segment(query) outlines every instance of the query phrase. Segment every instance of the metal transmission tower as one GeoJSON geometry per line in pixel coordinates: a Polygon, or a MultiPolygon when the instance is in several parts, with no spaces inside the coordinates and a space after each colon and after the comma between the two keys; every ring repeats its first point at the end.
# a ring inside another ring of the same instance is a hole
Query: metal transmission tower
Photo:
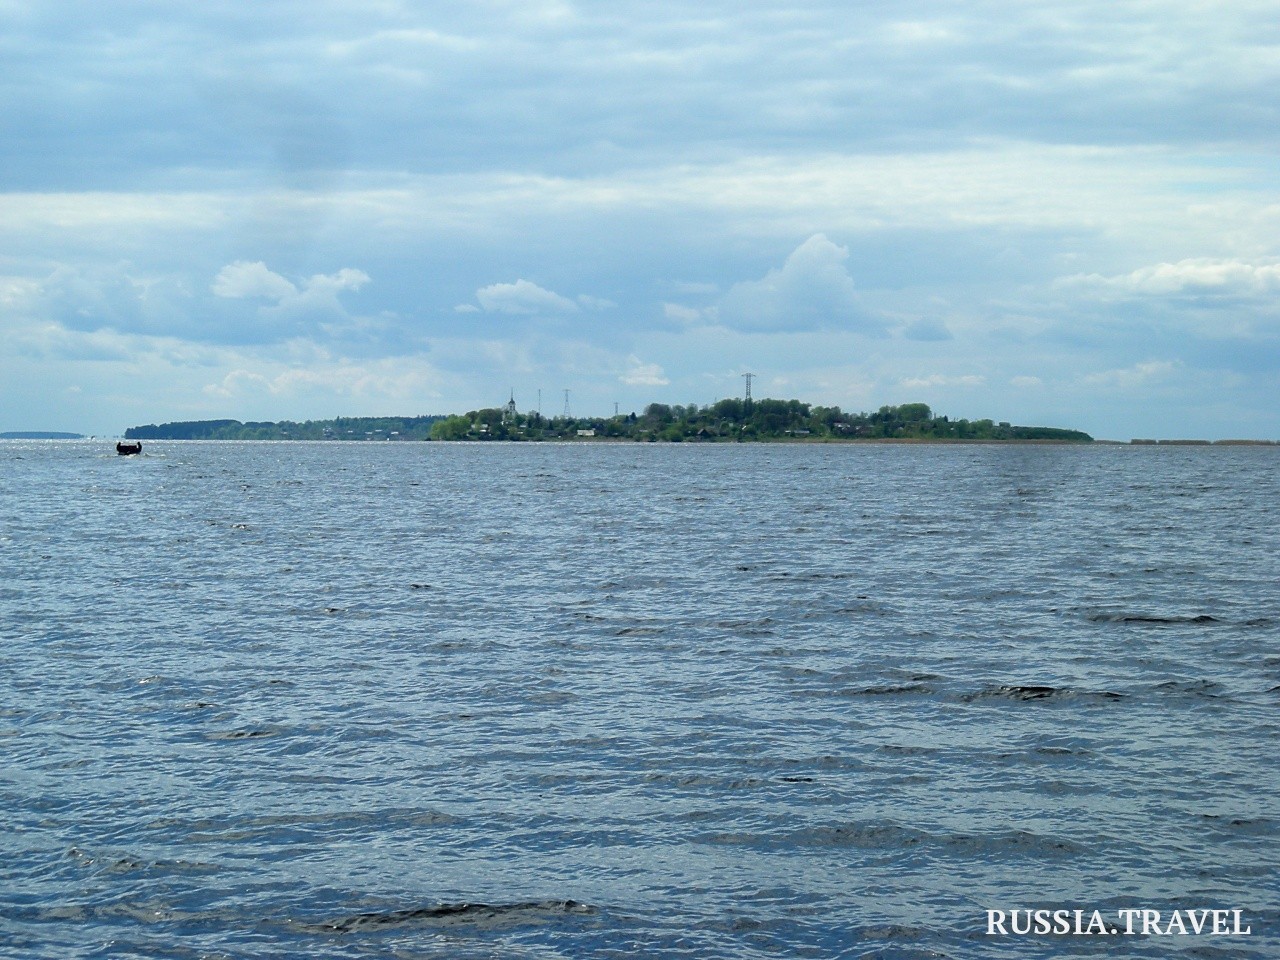
{"type": "Polygon", "coordinates": [[[565,400],[564,405],[563,416],[567,419],[571,417],[570,408],[570,390],[565,388],[564,393],[565,400]]]}
{"type": "Polygon", "coordinates": [[[750,402],[752,399],[752,382],[757,375],[753,373],[744,373],[743,376],[745,384],[745,393],[744,397],[745,401],[750,402]]]}

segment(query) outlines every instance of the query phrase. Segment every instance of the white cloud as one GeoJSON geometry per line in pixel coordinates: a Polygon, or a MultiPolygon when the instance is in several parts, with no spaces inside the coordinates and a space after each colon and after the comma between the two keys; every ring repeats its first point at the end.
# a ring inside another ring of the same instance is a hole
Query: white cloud
{"type": "Polygon", "coordinates": [[[678,281],[672,285],[675,292],[686,295],[707,294],[713,294],[718,293],[720,288],[717,284],[704,282],[678,281]]]}
{"type": "Polygon", "coordinates": [[[844,265],[850,254],[847,248],[836,245],[823,234],[814,234],[790,254],[781,268],[772,269],[761,280],[740,282],[731,288],[719,305],[719,317],[727,326],[757,330],[795,330],[827,327],[881,332],[884,326],[866,311],[860,303],[853,280],[844,265]]]}
{"type": "Polygon", "coordinates": [[[1171,263],[1166,262],[1140,268],[1127,274],[1107,276],[1097,274],[1077,275],[1060,279],[1058,286],[1091,288],[1104,293],[1152,296],[1223,296],[1246,297],[1264,296],[1280,291],[1280,263],[1270,261],[1259,263],[1236,259],[1193,258],[1171,263]]]}
{"type": "Polygon", "coordinates": [[[34,302],[41,290],[40,284],[32,279],[20,277],[0,277],[0,308],[7,310],[16,309],[28,306],[34,302]]]}
{"type": "Polygon", "coordinates": [[[1011,377],[1009,382],[1012,386],[1025,389],[1038,387],[1043,385],[1042,379],[1036,376],[1022,375],[1011,377]]]}
{"type": "Polygon", "coordinates": [[[617,379],[621,382],[630,386],[666,386],[671,382],[664,374],[662,367],[656,364],[642,362],[638,357],[633,355],[628,358],[629,368],[617,379]]]}
{"type": "Polygon", "coordinates": [[[662,304],[664,318],[686,325],[694,325],[709,322],[714,322],[718,314],[718,310],[714,307],[704,308],[695,308],[675,303],[666,302],[662,304]]]}
{"type": "Polygon", "coordinates": [[[324,315],[335,316],[344,320],[350,319],[338,299],[338,294],[346,290],[357,291],[371,279],[365,272],[357,269],[344,268],[333,274],[316,274],[307,279],[296,293],[283,297],[274,308],[269,308],[264,312],[281,316],[302,317],[310,315],[324,315]]]}
{"type": "Polygon", "coordinates": [[[274,393],[270,379],[262,374],[241,369],[235,369],[227,373],[219,381],[204,385],[203,392],[209,396],[224,399],[234,398],[257,393],[274,393]]]}
{"type": "Polygon", "coordinates": [[[222,268],[210,288],[215,295],[225,298],[262,298],[279,300],[296,295],[298,291],[295,285],[282,276],[269,270],[263,262],[236,261],[222,268]]]}
{"type": "Polygon", "coordinates": [[[936,21],[899,21],[886,24],[882,31],[882,35],[887,42],[908,45],[939,44],[955,39],[954,30],[947,24],[936,21]]]}
{"type": "Polygon", "coordinates": [[[910,389],[916,389],[932,387],[975,387],[982,386],[986,381],[985,377],[978,375],[972,375],[950,376],[938,374],[921,377],[904,378],[899,381],[900,386],[910,389]]]}
{"type": "Polygon", "coordinates": [[[313,292],[326,295],[333,294],[343,290],[359,290],[362,286],[370,281],[369,275],[361,270],[350,268],[342,268],[337,273],[329,275],[321,274],[313,275],[306,283],[305,288],[307,292],[313,292]]]}
{"type": "Polygon", "coordinates": [[[369,34],[348,39],[335,39],[327,45],[327,52],[337,58],[349,58],[357,60],[370,60],[376,63],[394,62],[401,54],[410,60],[426,51],[434,51],[438,49],[468,53],[476,50],[480,45],[477,41],[461,36],[443,33],[435,29],[423,28],[395,29],[379,29],[369,34]]]}
{"type": "Polygon", "coordinates": [[[519,279],[514,283],[497,283],[478,289],[475,296],[483,309],[488,312],[528,315],[532,314],[576,312],[578,308],[574,301],[523,279],[519,279]]]}
{"type": "Polygon", "coordinates": [[[292,344],[285,355],[230,354],[228,360],[237,364],[203,388],[204,395],[212,399],[247,404],[268,402],[272,404],[322,400],[330,403],[337,398],[375,403],[416,404],[424,397],[438,397],[442,375],[426,358],[417,355],[395,358],[360,360],[333,355],[310,344],[292,344]]]}
{"type": "Polygon", "coordinates": [[[218,297],[232,299],[256,298],[274,300],[275,304],[259,307],[258,316],[278,321],[339,321],[342,327],[333,327],[334,332],[351,324],[368,327],[367,323],[353,320],[339,301],[338,295],[345,291],[357,291],[370,280],[368,274],[359,269],[343,268],[332,274],[315,274],[303,281],[300,287],[270,269],[262,262],[235,261],[220,271],[210,289],[218,297]]]}
{"type": "Polygon", "coordinates": [[[260,298],[276,300],[278,310],[293,312],[319,307],[330,308],[335,307],[337,294],[346,290],[358,290],[371,279],[363,270],[344,268],[333,274],[316,274],[306,280],[300,289],[284,277],[268,269],[263,262],[238,261],[223,267],[210,288],[215,295],[225,298],[260,298]]]}
{"type": "Polygon", "coordinates": [[[1182,366],[1181,361],[1170,361],[1151,360],[1138,363],[1128,368],[1109,370],[1086,375],[1081,380],[1086,386],[1119,389],[1130,389],[1166,379],[1182,366]]]}
{"type": "Polygon", "coordinates": [[[587,309],[596,310],[604,310],[616,308],[617,304],[610,300],[589,295],[582,294],[577,297],[577,302],[587,309]]]}

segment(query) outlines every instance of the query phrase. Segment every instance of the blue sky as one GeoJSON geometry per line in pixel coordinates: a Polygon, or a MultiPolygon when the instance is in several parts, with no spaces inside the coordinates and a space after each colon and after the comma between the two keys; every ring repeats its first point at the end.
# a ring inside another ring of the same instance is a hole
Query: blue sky
{"type": "Polygon", "coordinates": [[[559,413],[566,388],[577,415],[739,396],[745,370],[759,374],[752,392],[858,409],[918,400],[951,415],[1078,427],[1101,437],[1280,437],[1280,20],[1269,2],[839,2],[482,0],[465,5],[397,2],[0,2],[0,430],[53,429],[110,435],[136,423],[208,418],[271,419],[461,411],[506,401],[559,413]]]}

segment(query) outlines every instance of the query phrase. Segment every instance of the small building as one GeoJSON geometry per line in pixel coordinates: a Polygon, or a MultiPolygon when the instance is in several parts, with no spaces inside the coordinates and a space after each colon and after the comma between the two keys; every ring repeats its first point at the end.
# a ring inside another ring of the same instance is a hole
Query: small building
{"type": "Polygon", "coordinates": [[[577,429],[577,436],[582,437],[593,437],[597,434],[594,428],[589,428],[585,429],[577,429]]]}

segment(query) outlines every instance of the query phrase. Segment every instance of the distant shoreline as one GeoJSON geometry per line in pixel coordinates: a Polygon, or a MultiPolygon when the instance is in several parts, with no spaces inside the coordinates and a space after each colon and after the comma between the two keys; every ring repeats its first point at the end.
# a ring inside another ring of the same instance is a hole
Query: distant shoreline
{"type": "Polygon", "coordinates": [[[584,442],[673,443],[867,443],[944,444],[1007,443],[1150,446],[1275,446],[1278,441],[1235,438],[1208,440],[1195,438],[1099,440],[1082,431],[1059,427],[1016,425],[1006,421],[956,419],[936,414],[924,403],[883,406],[873,412],[853,413],[798,401],[767,399],[726,399],[709,406],[650,403],[642,413],[616,414],[612,417],[545,416],[537,411],[518,412],[513,399],[505,405],[461,414],[332,418],[327,420],[242,422],[232,419],[167,422],[126,428],[123,438],[133,441],[177,440],[278,441],[584,442]]]}
{"type": "Polygon", "coordinates": [[[459,414],[400,417],[338,417],[327,420],[243,422],[231,419],[175,422],[128,427],[124,435],[127,440],[176,439],[274,440],[279,439],[337,440],[528,441],[603,439],[643,442],[824,442],[852,440],[1039,441],[1093,442],[1091,436],[1081,431],[1057,427],[1015,425],[1009,422],[935,415],[926,403],[887,405],[871,412],[855,413],[794,400],[729,398],[708,406],[650,403],[642,413],[616,413],[611,417],[544,416],[540,411],[519,412],[513,398],[504,405],[459,414]]]}
{"type": "MultiPolygon", "coordinates": [[[[542,439],[483,439],[437,440],[386,438],[296,438],[240,439],[211,437],[193,438],[160,437],[146,439],[148,443],[294,444],[401,444],[442,443],[472,446],[491,445],[509,446],[533,444],[652,445],[685,445],[707,447],[754,445],[933,445],[946,446],[969,445],[1089,447],[1163,448],[1176,447],[1280,447],[1280,441],[1241,439],[1206,440],[1195,439],[1163,440],[1119,440],[1097,439],[1088,442],[1054,439],[933,438],[773,437],[748,440],[636,440],[629,437],[562,437],[542,439]]],[[[0,439],[39,439],[92,440],[98,438],[82,435],[55,437],[18,437],[0,435],[0,439]]]]}
{"type": "Polygon", "coordinates": [[[77,433],[53,431],[9,431],[0,433],[0,440],[69,440],[92,439],[85,435],[77,433]]]}

